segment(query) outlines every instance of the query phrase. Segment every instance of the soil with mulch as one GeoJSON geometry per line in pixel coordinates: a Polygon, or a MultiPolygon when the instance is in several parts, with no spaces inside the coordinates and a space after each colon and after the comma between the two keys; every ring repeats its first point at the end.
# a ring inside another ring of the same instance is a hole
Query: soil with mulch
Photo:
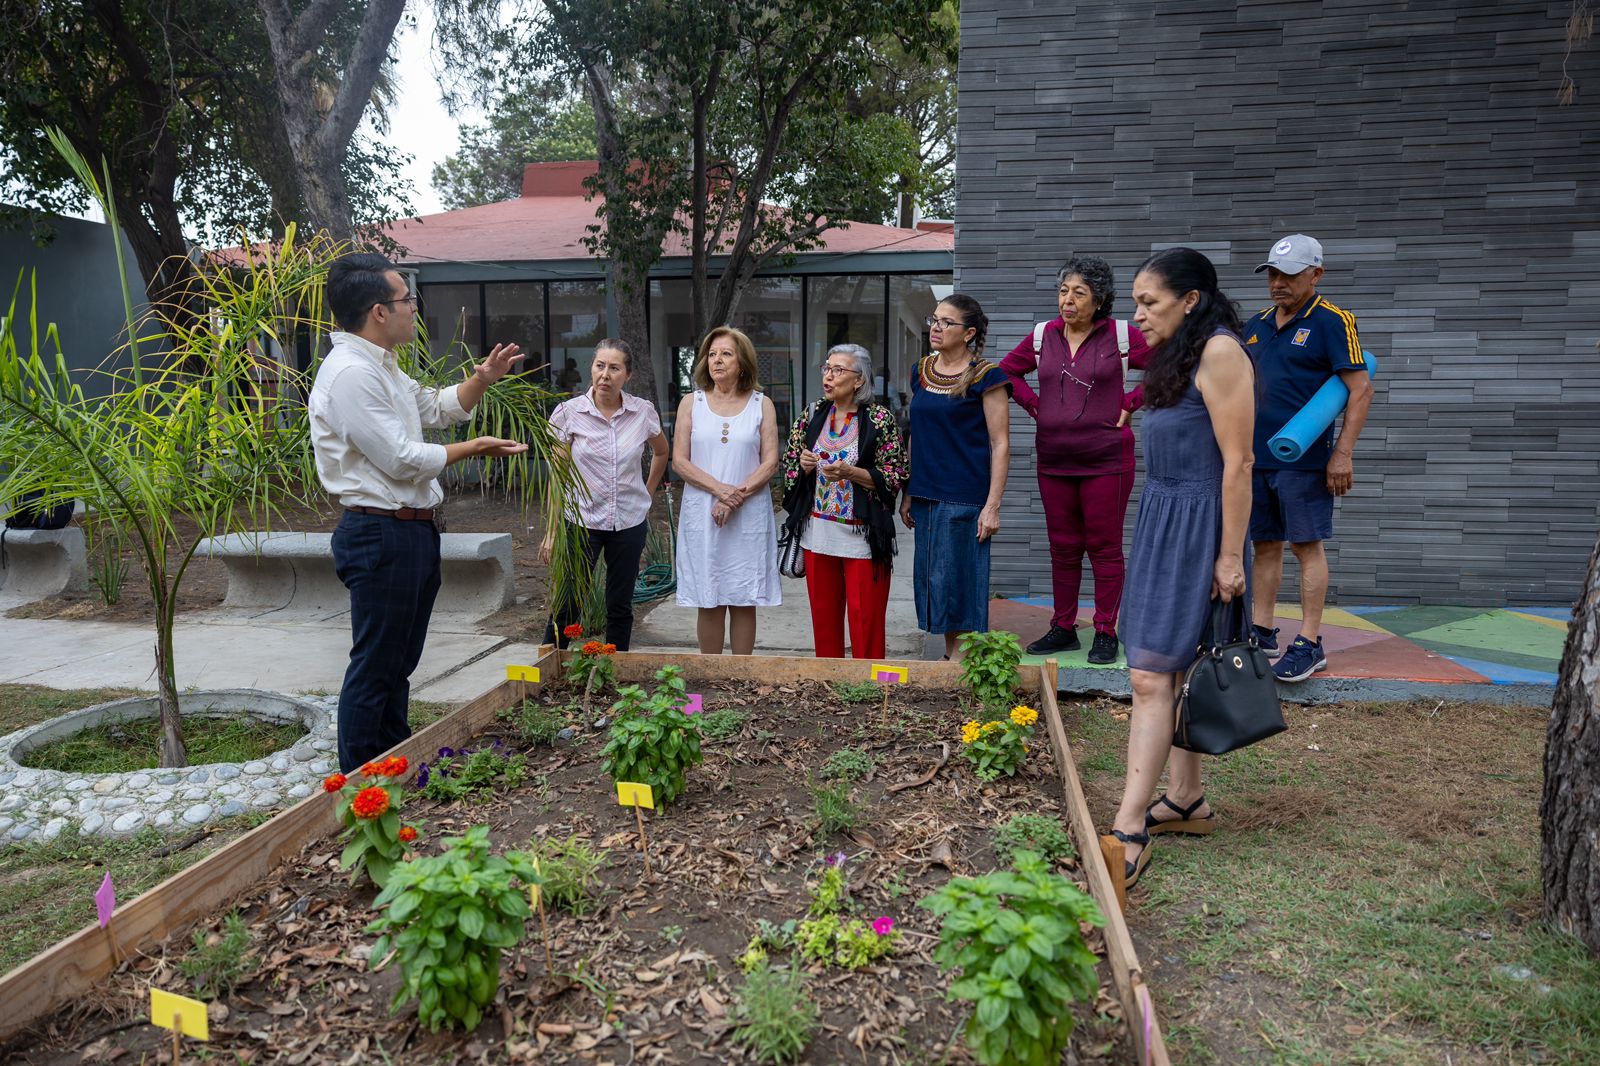
{"type": "MultiPolygon", "coordinates": [[[[424,852],[473,825],[488,825],[496,851],[522,848],[535,838],[580,835],[607,853],[602,898],[589,915],[548,914],[555,973],[548,971],[535,919],[520,948],[505,955],[501,995],[476,1033],[430,1033],[418,1027],[413,1005],[387,1011],[400,977],[395,966],[369,973],[373,888],[348,888],[333,840],[311,841],[299,856],[237,902],[252,931],[250,972],[235,992],[213,1005],[210,1052],[234,1062],[410,1062],[665,1063],[755,1061],[734,1039],[733,1007],[743,979],[735,963],[761,920],[803,919],[824,854],[845,851],[853,903],[864,918],[891,915],[904,935],[896,955],[859,971],[813,967],[809,983],[821,1020],[802,1061],[820,1063],[971,1062],[962,1031],[971,1005],[945,1000],[949,980],[931,961],[938,921],[914,903],[954,876],[984,874],[997,866],[989,831],[1012,813],[1059,813],[1060,785],[1043,730],[1019,776],[989,785],[975,779],[957,752],[963,711],[948,692],[894,689],[886,719],[879,704],[845,706],[821,683],[767,684],[732,682],[702,688],[706,712],[732,708],[749,714],[736,736],[704,743],[705,758],[677,803],[646,818],[653,878],[645,875],[633,811],[617,806],[611,781],[599,771],[604,732],[528,752],[528,779],[484,804],[441,804],[410,794],[404,817],[424,825],[424,852]],[[853,792],[861,811],[854,830],[827,835],[819,831],[811,789],[829,755],[849,746],[870,752],[878,764],[853,792]]],[[[167,1034],[144,1023],[150,985],[188,994],[175,963],[189,947],[188,936],[159,946],[115,974],[94,993],[0,1051],[5,1061],[27,1063],[162,1062],[167,1034]]],[[[1118,1003],[1103,962],[1099,1000],[1079,1007],[1069,1060],[1087,1064],[1131,1061],[1118,1003]]],[[[1081,882],[1081,871],[1068,859],[1059,868],[1081,882]]],[[[541,697],[554,707],[565,697],[549,688],[541,697]]],[[[505,744],[521,746],[506,725],[505,744]]],[[[1104,952],[1097,929],[1088,943],[1104,952]]]]}

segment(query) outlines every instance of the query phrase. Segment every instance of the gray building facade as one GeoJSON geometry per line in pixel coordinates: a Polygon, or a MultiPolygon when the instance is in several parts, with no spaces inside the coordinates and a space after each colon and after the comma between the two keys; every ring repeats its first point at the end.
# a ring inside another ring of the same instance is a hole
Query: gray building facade
{"type": "MultiPolygon", "coordinates": [[[[1269,3],[1204,0],[963,0],[955,286],[981,299],[991,318],[990,355],[997,358],[1054,312],[1055,271],[1069,252],[1104,255],[1118,270],[1117,317],[1131,317],[1131,271],[1154,249],[1183,243],[1207,253],[1245,314],[1267,307],[1264,278],[1252,273],[1277,236],[1302,231],[1322,239],[1327,262],[1321,293],[1357,317],[1364,346],[1380,359],[1373,409],[1355,455],[1355,489],[1337,507],[1330,602],[1352,604],[1571,605],[1600,527],[1600,76],[1600,40],[1566,48],[1566,0],[1279,0],[1269,3]],[[1579,88],[1575,104],[1557,102],[1564,68],[1579,88]]],[[[992,572],[995,592],[1049,594],[1048,549],[1033,467],[1032,421],[1013,405],[1011,475],[992,572]]],[[[1292,559],[1281,599],[1294,599],[1292,559]]]]}

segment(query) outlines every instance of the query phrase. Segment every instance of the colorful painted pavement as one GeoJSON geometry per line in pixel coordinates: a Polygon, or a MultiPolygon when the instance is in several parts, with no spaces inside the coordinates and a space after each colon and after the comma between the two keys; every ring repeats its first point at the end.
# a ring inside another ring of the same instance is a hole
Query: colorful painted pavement
{"type": "MultiPolygon", "coordinates": [[[[1564,608],[1519,608],[1417,607],[1354,606],[1327,609],[1321,631],[1330,666],[1317,677],[1396,680],[1460,684],[1555,684],[1571,611],[1564,608]]],[[[1053,605],[1049,596],[990,601],[990,627],[1016,632],[1025,645],[1048,629],[1053,605]]],[[[1086,629],[1094,607],[1087,602],[1079,606],[1080,650],[1055,655],[1063,667],[1093,668],[1085,659],[1092,634],[1086,629]]],[[[1280,604],[1277,614],[1281,645],[1293,640],[1300,608],[1280,604]]],[[[1098,669],[1126,669],[1121,657],[1116,664],[1098,669]]],[[[1042,656],[1027,656],[1025,662],[1042,662],[1042,656]]]]}

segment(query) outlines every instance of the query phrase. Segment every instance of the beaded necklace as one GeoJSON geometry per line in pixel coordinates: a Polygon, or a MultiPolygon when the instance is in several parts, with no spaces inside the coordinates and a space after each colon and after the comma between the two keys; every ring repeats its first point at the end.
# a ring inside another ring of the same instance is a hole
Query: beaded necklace
{"type": "Polygon", "coordinates": [[[967,372],[968,368],[963,368],[952,375],[943,374],[936,369],[938,354],[933,354],[921,361],[920,370],[923,388],[931,393],[948,394],[952,392],[967,372]]]}

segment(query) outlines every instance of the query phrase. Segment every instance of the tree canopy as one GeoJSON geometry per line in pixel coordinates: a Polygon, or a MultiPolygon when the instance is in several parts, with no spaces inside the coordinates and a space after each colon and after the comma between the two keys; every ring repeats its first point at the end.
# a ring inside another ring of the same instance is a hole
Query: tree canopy
{"type": "Polygon", "coordinates": [[[515,198],[520,193],[524,168],[528,163],[591,160],[596,158],[595,119],[587,99],[558,83],[546,80],[504,89],[484,122],[463,124],[459,129],[460,148],[432,170],[432,182],[446,208],[457,209],[515,198]]]}

